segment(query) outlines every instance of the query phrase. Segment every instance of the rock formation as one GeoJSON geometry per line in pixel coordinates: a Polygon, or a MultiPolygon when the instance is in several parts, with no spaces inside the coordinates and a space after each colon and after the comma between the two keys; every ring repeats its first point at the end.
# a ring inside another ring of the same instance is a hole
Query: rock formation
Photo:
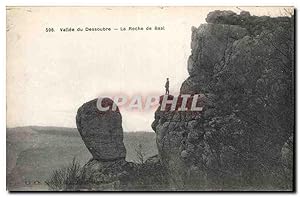
{"type": "Polygon", "coordinates": [[[96,107],[96,100],[92,100],[79,108],[76,119],[77,126],[83,140],[93,157],[84,167],[85,182],[89,183],[87,189],[110,190],[171,190],[240,190],[252,188],[252,190],[264,190],[271,187],[271,190],[292,190],[293,157],[294,97],[294,16],[286,17],[265,17],[251,16],[249,12],[244,11],[239,14],[229,11],[215,11],[208,14],[206,20],[208,24],[201,24],[198,28],[192,27],[192,51],[187,63],[189,76],[182,84],[178,102],[174,111],[170,110],[170,106],[163,112],[160,105],[155,113],[155,119],[151,126],[156,133],[156,139],[159,155],[148,159],[145,164],[133,164],[125,161],[126,152],[123,142],[123,132],[121,124],[122,119],[119,111],[112,111],[113,100],[104,99],[102,105],[111,107],[109,111],[101,112],[96,107]],[[202,111],[178,111],[182,101],[181,94],[201,94],[199,102],[203,107],[202,111]]]}
{"type": "Polygon", "coordinates": [[[222,189],[235,187],[246,188],[250,186],[258,190],[263,189],[265,185],[271,185],[275,188],[291,188],[292,179],[286,179],[282,171],[286,168],[292,169],[291,152],[284,148],[285,154],[281,154],[282,148],[294,131],[294,103],[293,84],[294,54],[293,37],[294,27],[293,16],[276,18],[251,16],[249,12],[241,12],[239,15],[231,11],[215,11],[208,14],[206,20],[208,24],[201,24],[198,28],[192,27],[192,49],[187,68],[190,76],[183,83],[180,90],[180,94],[204,94],[207,101],[201,113],[195,114],[191,112],[162,112],[159,107],[155,113],[155,121],[151,125],[157,136],[157,144],[162,162],[168,171],[171,187],[178,189],[222,189]],[[289,161],[289,166],[280,162],[282,156],[284,162],[289,161]]]}
{"type": "Polygon", "coordinates": [[[126,151],[123,140],[122,118],[118,108],[114,112],[112,109],[113,102],[110,98],[106,98],[102,100],[103,107],[109,106],[111,110],[101,112],[97,107],[97,98],[82,105],[78,110],[76,118],[76,122],[78,130],[86,146],[93,156],[93,158],[102,161],[112,161],[122,159],[124,160],[126,156],[126,151]]]}
{"type": "Polygon", "coordinates": [[[152,157],[145,161],[145,164],[138,164],[125,161],[126,151],[123,140],[122,118],[118,108],[112,111],[114,102],[108,98],[104,98],[102,101],[102,107],[109,107],[109,110],[105,111],[98,110],[97,105],[97,98],[84,104],[78,109],[76,120],[78,130],[86,146],[91,153],[93,158],[85,164],[78,179],[79,183],[75,186],[80,190],[110,191],[123,190],[146,190],[150,188],[154,188],[158,190],[166,189],[168,184],[163,177],[165,173],[157,156],[152,157]]]}
{"type": "Polygon", "coordinates": [[[93,157],[84,167],[84,182],[89,182],[86,189],[93,190],[116,190],[120,189],[120,181],[122,177],[127,175],[132,168],[132,166],[125,161],[126,151],[123,140],[122,118],[118,108],[116,110],[112,110],[113,102],[110,98],[104,98],[102,101],[102,107],[109,107],[109,110],[105,111],[100,111],[97,107],[97,98],[82,105],[78,110],[76,118],[76,122],[78,130],[86,146],[91,153],[93,157]]]}

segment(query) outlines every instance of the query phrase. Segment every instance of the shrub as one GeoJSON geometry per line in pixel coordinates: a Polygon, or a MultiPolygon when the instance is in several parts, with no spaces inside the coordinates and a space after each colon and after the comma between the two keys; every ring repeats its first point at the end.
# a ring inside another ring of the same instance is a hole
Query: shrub
{"type": "Polygon", "coordinates": [[[77,187],[83,183],[84,171],[80,165],[78,161],[77,162],[75,156],[72,161],[72,163],[68,164],[70,165],[61,169],[55,170],[54,170],[49,179],[45,182],[48,186],[50,190],[59,191],[65,191],[76,190],[77,187]]]}

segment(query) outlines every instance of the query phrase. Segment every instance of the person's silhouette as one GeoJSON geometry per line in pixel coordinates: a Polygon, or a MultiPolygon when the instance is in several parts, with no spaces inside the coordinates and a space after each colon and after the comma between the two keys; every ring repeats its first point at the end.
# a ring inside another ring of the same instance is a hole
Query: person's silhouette
{"type": "Polygon", "coordinates": [[[165,85],[165,91],[166,89],[165,94],[169,95],[169,79],[168,77],[165,85]]]}

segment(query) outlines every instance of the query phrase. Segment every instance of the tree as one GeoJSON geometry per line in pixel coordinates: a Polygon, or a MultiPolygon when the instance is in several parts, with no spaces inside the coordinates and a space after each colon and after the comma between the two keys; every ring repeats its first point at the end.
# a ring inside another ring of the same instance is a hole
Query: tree
{"type": "Polygon", "coordinates": [[[140,164],[144,164],[145,160],[145,155],[146,157],[145,151],[144,153],[142,144],[139,143],[135,149],[136,154],[137,158],[137,161],[136,162],[140,164]]]}

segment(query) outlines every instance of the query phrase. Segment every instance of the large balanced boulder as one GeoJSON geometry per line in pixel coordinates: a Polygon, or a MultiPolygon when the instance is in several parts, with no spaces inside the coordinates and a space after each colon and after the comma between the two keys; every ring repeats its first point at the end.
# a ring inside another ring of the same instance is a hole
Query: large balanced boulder
{"type": "Polygon", "coordinates": [[[109,110],[105,111],[100,111],[97,107],[97,98],[82,105],[78,110],[76,118],[76,122],[78,130],[86,146],[91,153],[94,159],[101,161],[112,161],[121,159],[125,159],[126,155],[126,151],[123,140],[122,118],[118,108],[115,110],[113,110],[113,101],[107,97],[102,100],[102,106],[105,107],[109,106],[109,110]]]}
{"type": "Polygon", "coordinates": [[[165,170],[161,164],[158,156],[154,156],[146,160],[145,163],[139,164],[125,161],[126,151],[123,140],[122,118],[118,108],[112,100],[108,98],[104,98],[101,102],[103,108],[109,108],[105,111],[101,111],[96,107],[101,103],[96,99],[95,99],[84,104],[78,109],[76,120],[78,130],[86,146],[93,156],[84,166],[79,177],[79,181],[75,187],[79,190],[97,191],[136,190],[147,190],[151,189],[156,190],[163,190],[168,188],[168,183],[164,177],[165,175],[165,170]]]}

